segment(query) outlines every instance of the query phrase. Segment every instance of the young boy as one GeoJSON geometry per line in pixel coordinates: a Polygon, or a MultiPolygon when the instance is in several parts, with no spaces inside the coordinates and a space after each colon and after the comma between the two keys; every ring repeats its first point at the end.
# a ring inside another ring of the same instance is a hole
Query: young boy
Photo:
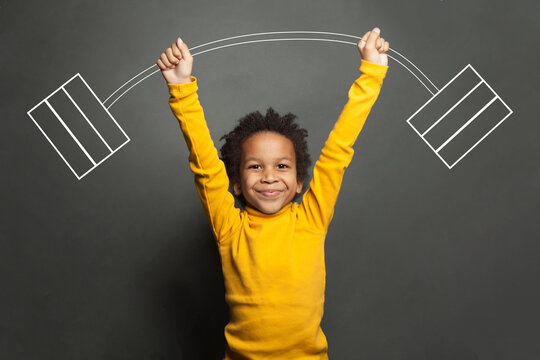
{"type": "Polygon", "coordinates": [[[313,176],[300,204],[292,201],[296,195],[301,193],[309,159],[304,138],[308,133],[292,122],[295,116],[291,114],[281,117],[270,108],[265,118],[259,112],[248,114],[232,132],[224,136],[226,143],[222,149],[224,162],[220,159],[212,141],[197,94],[197,79],[191,75],[193,59],[186,44],[179,39],[156,60],[170,91],[170,107],[178,120],[190,153],[189,157],[190,167],[195,176],[196,188],[219,248],[226,289],[226,298],[230,311],[230,321],[225,328],[225,335],[228,345],[224,359],[328,359],[326,338],[320,327],[323,314],[325,283],[324,239],[331,220],[343,175],[353,156],[353,145],[378,95],[387,70],[387,52],[390,46],[380,35],[380,30],[375,28],[365,34],[357,44],[361,55],[360,76],[349,89],[349,99],[328,138],[313,171],[313,176]],[[245,205],[245,209],[236,209],[234,196],[229,192],[230,184],[234,193],[245,205]]]}

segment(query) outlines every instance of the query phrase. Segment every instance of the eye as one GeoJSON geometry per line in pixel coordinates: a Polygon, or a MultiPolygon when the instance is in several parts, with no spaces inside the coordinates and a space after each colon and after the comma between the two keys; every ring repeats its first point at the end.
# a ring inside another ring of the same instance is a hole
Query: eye
{"type": "Polygon", "coordinates": [[[259,169],[260,167],[260,165],[256,164],[252,164],[254,165],[250,165],[249,164],[248,169],[259,169]]]}
{"type": "Polygon", "coordinates": [[[289,166],[285,164],[280,164],[279,163],[278,168],[283,169],[290,167],[289,166]]]}

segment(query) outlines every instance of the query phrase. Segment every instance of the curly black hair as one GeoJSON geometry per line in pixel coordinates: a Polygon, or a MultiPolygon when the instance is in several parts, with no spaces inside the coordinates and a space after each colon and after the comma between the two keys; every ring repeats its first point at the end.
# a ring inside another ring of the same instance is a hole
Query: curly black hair
{"type": "Polygon", "coordinates": [[[239,181],[240,177],[240,166],[242,145],[245,140],[256,133],[268,131],[274,132],[282,135],[290,139],[294,147],[296,160],[297,181],[304,181],[307,177],[311,159],[308,149],[307,143],[305,139],[308,135],[307,129],[301,128],[294,120],[298,117],[290,112],[281,117],[272,107],[268,107],[265,117],[258,111],[252,112],[239,119],[236,127],[230,132],[222,136],[220,140],[225,139],[225,144],[220,148],[221,158],[225,164],[227,174],[231,181],[239,181]]]}

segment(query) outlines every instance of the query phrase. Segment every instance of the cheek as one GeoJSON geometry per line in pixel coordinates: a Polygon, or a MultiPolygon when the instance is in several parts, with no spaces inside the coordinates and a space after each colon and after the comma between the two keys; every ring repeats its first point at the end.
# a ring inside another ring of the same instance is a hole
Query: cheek
{"type": "Polygon", "coordinates": [[[255,176],[252,174],[251,174],[245,173],[247,174],[243,174],[241,182],[242,182],[242,188],[245,189],[251,187],[256,181],[256,176],[255,176]]]}
{"type": "Polygon", "coordinates": [[[289,185],[291,188],[292,189],[296,190],[298,183],[297,179],[296,172],[290,174],[287,181],[289,185]]]}

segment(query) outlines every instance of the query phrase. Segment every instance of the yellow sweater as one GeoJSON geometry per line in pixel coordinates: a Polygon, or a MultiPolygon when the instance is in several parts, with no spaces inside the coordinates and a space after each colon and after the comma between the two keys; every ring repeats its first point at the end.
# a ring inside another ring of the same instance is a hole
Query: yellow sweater
{"type": "Polygon", "coordinates": [[[225,328],[225,335],[228,345],[224,360],[286,359],[290,360],[327,359],[327,340],[320,326],[323,314],[326,275],[324,253],[324,242],[328,226],[332,218],[343,175],[353,156],[353,145],[377,97],[388,67],[374,64],[362,60],[360,68],[361,75],[350,88],[349,99],[328,138],[314,167],[312,180],[300,203],[291,202],[275,214],[268,215],[248,206],[243,210],[235,208],[233,195],[229,191],[229,180],[224,166],[212,141],[197,94],[197,79],[192,76],[189,84],[168,84],[170,93],[170,107],[178,119],[190,153],[189,157],[190,167],[195,176],[196,188],[219,248],[226,291],[225,298],[230,310],[230,321],[225,328]]]}

